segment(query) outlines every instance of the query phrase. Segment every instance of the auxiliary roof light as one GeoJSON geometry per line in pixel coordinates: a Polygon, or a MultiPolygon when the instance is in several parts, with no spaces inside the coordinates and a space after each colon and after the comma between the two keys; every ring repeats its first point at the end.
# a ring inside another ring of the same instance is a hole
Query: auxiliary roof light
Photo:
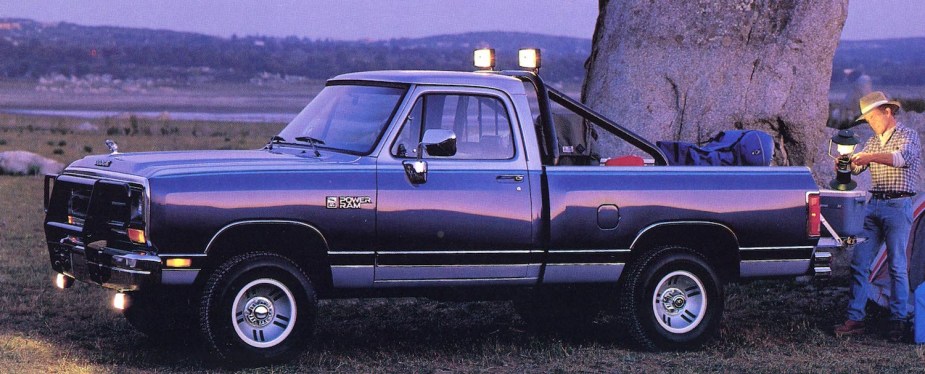
{"type": "Polygon", "coordinates": [[[519,49],[519,66],[523,68],[534,70],[538,70],[541,66],[541,54],[540,49],[532,48],[528,48],[524,49],[519,49]]]}
{"type": "Polygon", "coordinates": [[[480,49],[476,49],[474,52],[474,63],[475,67],[481,70],[493,70],[495,66],[495,50],[490,48],[484,48],[480,49]]]}

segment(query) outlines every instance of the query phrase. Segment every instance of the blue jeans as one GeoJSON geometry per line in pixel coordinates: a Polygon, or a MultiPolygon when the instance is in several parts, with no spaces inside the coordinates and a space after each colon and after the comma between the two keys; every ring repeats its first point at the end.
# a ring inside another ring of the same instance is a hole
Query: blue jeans
{"type": "Polygon", "coordinates": [[[868,203],[863,232],[860,236],[868,239],[855,247],[851,266],[852,270],[851,297],[848,308],[848,320],[863,321],[865,317],[865,307],[868,299],[870,284],[868,280],[871,264],[882,243],[886,243],[891,286],[889,306],[892,320],[906,321],[908,317],[909,290],[908,271],[906,252],[912,221],[912,198],[888,199],[890,200],[872,199],[868,203]]]}

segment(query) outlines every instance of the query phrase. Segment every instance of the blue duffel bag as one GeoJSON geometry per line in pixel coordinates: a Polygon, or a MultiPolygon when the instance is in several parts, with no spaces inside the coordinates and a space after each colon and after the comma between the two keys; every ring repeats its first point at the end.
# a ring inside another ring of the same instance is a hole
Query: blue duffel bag
{"type": "Polygon", "coordinates": [[[665,153],[669,165],[731,166],[769,166],[773,160],[774,148],[773,138],[767,133],[756,130],[731,130],[722,132],[701,146],[686,142],[671,142],[659,141],[656,145],[665,153]]]}

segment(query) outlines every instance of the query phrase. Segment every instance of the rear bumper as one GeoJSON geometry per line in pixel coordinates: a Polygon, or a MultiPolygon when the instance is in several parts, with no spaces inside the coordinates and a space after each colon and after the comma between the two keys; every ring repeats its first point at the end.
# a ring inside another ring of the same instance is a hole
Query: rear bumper
{"type": "Polygon", "coordinates": [[[106,247],[105,241],[96,242],[86,245],[71,243],[66,240],[48,243],[52,266],[56,271],[81,281],[120,291],[134,291],[161,283],[162,273],[161,257],[143,252],[132,252],[106,247]]]}

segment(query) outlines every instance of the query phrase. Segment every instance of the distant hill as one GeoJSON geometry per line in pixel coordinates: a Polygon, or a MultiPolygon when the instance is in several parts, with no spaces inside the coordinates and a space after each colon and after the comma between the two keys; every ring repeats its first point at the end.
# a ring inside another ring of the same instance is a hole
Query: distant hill
{"type": "Polygon", "coordinates": [[[410,39],[406,38],[377,41],[350,41],[320,40],[292,37],[285,38],[254,36],[224,38],[184,32],[116,27],[84,26],[68,23],[41,23],[24,19],[0,19],[0,77],[35,79],[52,75],[64,76],[109,75],[116,79],[158,78],[178,82],[215,81],[246,81],[256,78],[297,76],[312,79],[325,79],[341,73],[366,70],[405,69],[472,70],[471,53],[476,47],[492,46],[499,55],[499,68],[516,68],[516,52],[521,47],[543,48],[544,75],[551,81],[579,83],[584,79],[584,61],[590,53],[591,41],[587,39],[509,32],[483,32],[410,39]]]}
{"type": "Polygon", "coordinates": [[[839,80],[850,79],[861,73],[871,76],[874,85],[925,85],[925,38],[904,38],[896,39],[861,41],[840,41],[833,63],[833,81],[838,82],[839,80]]]}
{"type": "MultiPolygon", "coordinates": [[[[18,79],[36,79],[54,76],[56,80],[72,77],[104,76],[108,79],[154,79],[164,84],[182,84],[212,81],[240,82],[270,80],[325,79],[341,73],[368,70],[402,69],[471,70],[471,51],[476,48],[489,46],[496,49],[499,57],[498,68],[516,69],[516,50],[523,47],[543,48],[543,76],[550,82],[577,85],[585,79],[584,63],[591,51],[591,40],[576,38],[512,32],[484,32],[372,41],[346,41],[285,37],[248,36],[225,38],[185,32],[119,27],[85,26],[68,23],[44,23],[23,19],[0,19],[0,77],[18,79]]],[[[862,72],[871,76],[875,85],[925,85],[925,37],[869,41],[842,41],[837,49],[833,64],[832,83],[847,82],[862,72]]]]}

